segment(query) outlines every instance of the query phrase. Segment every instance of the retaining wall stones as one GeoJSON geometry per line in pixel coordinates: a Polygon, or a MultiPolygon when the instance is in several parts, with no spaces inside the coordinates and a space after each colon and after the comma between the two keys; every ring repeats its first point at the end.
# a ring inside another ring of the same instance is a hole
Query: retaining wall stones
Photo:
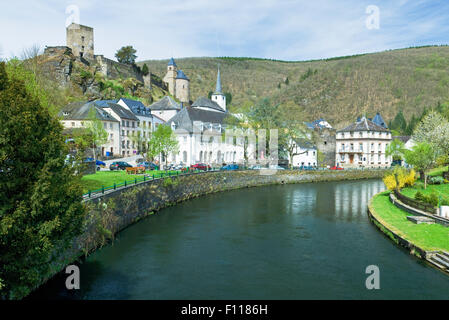
{"type": "Polygon", "coordinates": [[[384,170],[342,171],[328,171],[306,172],[283,170],[271,175],[263,174],[257,170],[251,171],[231,171],[209,172],[186,175],[175,176],[144,182],[101,195],[85,201],[88,211],[83,234],[73,241],[73,247],[62,254],[56,263],[52,265],[52,274],[41,282],[43,283],[79,258],[100,247],[113,238],[115,234],[123,229],[158,210],[192,198],[212,193],[242,188],[278,184],[335,181],[383,178],[384,170]]]}

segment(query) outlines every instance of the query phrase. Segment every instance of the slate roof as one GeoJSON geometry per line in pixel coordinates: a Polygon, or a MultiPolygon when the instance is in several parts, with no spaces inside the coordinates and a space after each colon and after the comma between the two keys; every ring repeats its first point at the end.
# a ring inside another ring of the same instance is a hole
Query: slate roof
{"type": "Polygon", "coordinates": [[[149,106],[150,110],[181,110],[181,106],[169,96],[165,96],[165,97],[149,106]]]}
{"type": "Polygon", "coordinates": [[[305,124],[309,129],[322,128],[328,128],[324,125],[322,125],[319,123],[323,121],[328,122],[325,119],[321,118],[312,122],[305,122],[305,124]]]}
{"type": "Polygon", "coordinates": [[[339,132],[346,132],[365,131],[388,132],[390,132],[390,131],[382,126],[380,126],[369,120],[364,117],[363,118],[350,125],[343,129],[336,131],[339,132]]]}
{"type": "Polygon", "coordinates": [[[204,97],[199,97],[192,105],[192,107],[200,107],[213,109],[225,113],[225,110],[224,110],[215,102],[211,100],[204,97]]]}
{"type": "Polygon", "coordinates": [[[168,66],[172,66],[177,67],[177,66],[173,58],[171,58],[168,63],[168,66]]]}
{"type": "Polygon", "coordinates": [[[189,80],[189,79],[182,70],[178,70],[177,72],[177,76],[176,79],[182,79],[189,80]]]}
{"type": "Polygon", "coordinates": [[[378,125],[384,127],[386,129],[388,129],[388,127],[380,114],[381,113],[377,113],[375,117],[373,118],[372,122],[373,122],[378,125]]]}
{"type": "Polygon", "coordinates": [[[117,114],[121,119],[125,119],[137,121],[140,120],[133,114],[134,113],[130,111],[118,104],[112,103],[108,103],[108,105],[102,108],[109,108],[117,114]]]}
{"type": "Polygon", "coordinates": [[[222,94],[221,79],[220,73],[220,69],[218,67],[217,80],[216,85],[215,94],[222,94]]]}
{"type": "Polygon", "coordinates": [[[200,109],[196,109],[192,107],[185,107],[169,120],[168,123],[170,126],[174,121],[177,129],[182,129],[186,130],[190,133],[194,131],[194,121],[199,121],[204,123],[223,124],[225,118],[229,115],[226,113],[221,113],[213,111],[209,111],[200,109]]]}
{"type": "Polygon", "coordinates": [[[96,114],[96,118],[103,121],[107,121],[118,122],[114,117],[109,114],[99,106],[92,102],[75,102],[66,106],[59,112],[59,116],[64,120],[89,120],[89,111],[93,108],[95,108],[96,114]]]}
{"type": "Polygon", "coordinates": [[[305,139],[295,139],[295,142],[300,148],[305,149],[312,149],[316,150],[316,149],[315,145],[311,142],[305,139]]]}
{"type": "Polygon", "coordinates": [[[151,110],[144,105],[141,101],[124,98],[119,99],[122,100],[131,110],[135,115],[150,117],[152,117],[151,112],[151,110]]]}

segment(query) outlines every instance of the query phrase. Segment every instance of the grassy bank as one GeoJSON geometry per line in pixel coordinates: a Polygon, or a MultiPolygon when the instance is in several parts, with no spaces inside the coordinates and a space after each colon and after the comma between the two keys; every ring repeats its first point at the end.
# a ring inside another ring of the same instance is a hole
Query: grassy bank
{"type": "MultiPolygon", "coordinates": [[[[102,186],[111,186],[115,184],[122,183],[126,181],[131,183],[136,178],[141,178],[143,175],[137,175],[127,174],[126,171],[100,171],[93,174],[83,176],[81,180],[83,188],[83,193],[86,193],[90,190],[96,190],[102,188],[102,186]]],[[[168,172],[175,173],[178,171],[168,171],[162,170],[160,171],[155,170],[151,171],[146,171],[146,174],[158,178],[163,174],[166,175],[168,172]]]]}
{"type": "Polygon", "coordinates": [[[384,192],[377,195],[372,199],[371,205],[372,213],[383,225],[403,238],[411,242],[422,249],[430,251],[436,251],[440,250],[449,251],[449,228],[438,224],[429,225],[425,224],[415,224],[407,220],[407,216],[410,214],[394,206],[389,200],[389,192],[384,192]]]}

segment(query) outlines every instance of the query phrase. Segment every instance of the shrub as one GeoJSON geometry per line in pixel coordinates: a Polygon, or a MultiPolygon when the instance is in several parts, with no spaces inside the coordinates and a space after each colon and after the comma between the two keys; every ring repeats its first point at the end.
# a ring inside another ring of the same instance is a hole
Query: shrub
{"type": "Polygon", "coordinates": [[[416,173],[413,169],[409,171],[402,167],[398,166],[391,172],[391,171],[385,176],[383,180],[385,185],[390,191],[396,189],[401,189],[406,186],[413,186],[416,181],[416,173]]]}
{"type": "Polygon", "coordinates": [[[383,181],[388,190],[392,191],[396,189],[396,181],[394,175],[391,174],[386,176],[383,179],[383,181]]]}
{"type": "Polygon", "coordinates": [[[439,176],[434,176],[436,177],[431,177],[429,180],[429,184],[443,184],[445,183],[445,179],[443,177],[439,176]]]}
{"type": "Polygon", "coordinates": [[[427,203],[432,205],[436,207],[437,205],[438,207],[438,200],[439,202],[438,195],[434,192],[433,191],[430,195],[426,195],[418,191],[415,195],[415,199],[421,202],[427,203]]]}

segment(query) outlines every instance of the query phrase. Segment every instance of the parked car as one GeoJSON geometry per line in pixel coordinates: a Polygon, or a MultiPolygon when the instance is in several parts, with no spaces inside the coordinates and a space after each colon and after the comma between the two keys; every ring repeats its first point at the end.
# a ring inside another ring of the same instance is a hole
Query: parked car
{"type": "Polygon", "coordinates": [[[121,161],[116,161],[118,162],[113,162],[109,167],[110,170],[124,170],[128,167],[133,167],[129,163],[121,161]]]}
{"type": "Polygon", "coordinates": [[[248,169],[253,170],[257,170],[268,169],[259,165],[255,165],[251,167],[248,169]]]}
{"type": "Polygon", "coordinates": [[[240,167],[236,164],[228,164],[230,165],[226,165],[220,168],[220,170],[238,170],[239,168],[240,167]]]}
{"type": "MultiPolygon", "coordinates": [[[[96,160],[96,168],[97,166],[96,170],[98,171],[102,168],[105,168],[106,167],[106,163],[102,161],[98,160],[96,160]]],[[[82,160],[85,162],[93,162],[94,160],[93,158],[89,158],[89,157],[82,160]]]]}
{"type": "Polygon", "coordinates": [[[143,167],[147,170],[159,170],[159,167],[157,165],[152,162],[150,162],[144,161],[140,163],[139,162],[138,167],[143,167]]]}
{"type": "Polygon", "coordinates": [[[137,164],[139,164],[146,161],[145,160],[144,158],[138,158],[136,161],[137,164]]]}
{"type": "Polygon", "coordinates": [[[284,170],[286,169],[278,165],[271,165],[270,164],[269,169],[274,170],[284,170]]]}
{"type": "Polygon", "coordinates": [[[175,165],[177,164],[173,165],[170,167],[170,170],[182,170],[185,166],[181,164],[175,165]]]}
{"type": "Polygon", "coordinates": [[[330,170],[344,170],[344,168],[337,166],[333,166],[333,168],[332,166],[330,170]]]}
{"type": "Polygon", "coordinates": [[[192,165],[189,167],[192,169],[196,169],[206,171],[211,169],[212,168],[208,165],[203,163],[200,163],[192,165]]]}
{"type": "Polygon", "coordinates": [[[301,170],[315,170],[315,167],[311,166],[305,166],[303,165],[298,168],[301,170]]]}

